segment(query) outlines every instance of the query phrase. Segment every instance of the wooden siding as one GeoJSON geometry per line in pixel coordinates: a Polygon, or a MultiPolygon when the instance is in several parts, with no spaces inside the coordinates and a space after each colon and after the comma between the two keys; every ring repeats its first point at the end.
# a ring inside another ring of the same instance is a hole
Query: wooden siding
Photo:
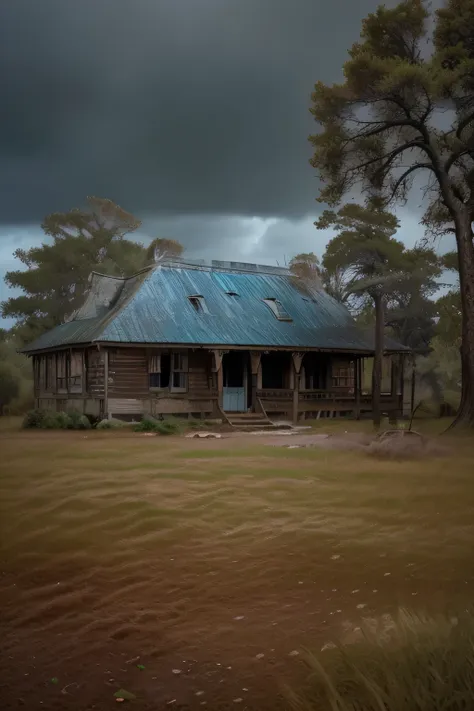
{"type": "Polygon", "coordinates": [[[96,397],[103,398],[105,395],[105,353],[96,349],[88,349],[86,352],[86,393],[92,397],[96,397]]]}
{"type": "Polygon", "coordinates": [[[108,397],[114,399],[139,399],[149,396],[148,379],[148,359],[146,349],[122,348],[108,349],[108,356],[109,360],[108,369],[108,397]]]}
{"type": "Polygon", "coordinates": [[[189,352],[188,392],[191,394],[209,394],[210,385],[212,381],[212,375],[211,371],[212,365],[212,354],[206,351],[189,352]]]}

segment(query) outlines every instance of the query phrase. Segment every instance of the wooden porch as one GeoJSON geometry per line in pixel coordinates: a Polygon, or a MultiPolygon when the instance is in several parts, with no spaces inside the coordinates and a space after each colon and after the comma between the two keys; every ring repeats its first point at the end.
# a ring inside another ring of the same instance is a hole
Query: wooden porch
{"type": "MultiPolygon", "coordinates": [[[[236,347],[227,350],[186,348],[167,348],[158,345],[140,348],[123,346],[65,349],[34,356],[35,396],[38,407],[61,410],[74,409],[82,413],[102,416],[139,417],[148,413],[154,416],[170,415],[208,417],[226,417],[252,413],[270,418],[286,418],[296,423],[302,419],[351,415],[358,418],[371,413],[370,371],[367,354],[279,350],[253,350],[236,347]]],[[[382,410],[393,417],[403,413],[403,355],[386,355],[382,402],[382,410]]]]}

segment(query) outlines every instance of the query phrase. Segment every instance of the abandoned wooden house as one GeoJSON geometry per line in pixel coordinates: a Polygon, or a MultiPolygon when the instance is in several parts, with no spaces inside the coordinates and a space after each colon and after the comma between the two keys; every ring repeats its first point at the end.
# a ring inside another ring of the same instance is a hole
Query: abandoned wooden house
{"type": "MultiPolygon", "coordinates": [[[[347,309],[321,289],[313,289],[286,269],[230,262],[202,262],[177,259],[156,264],[127,279],[93,273],[86,302],[67,322],[40,336],[23,351],[33,358],[36,407],[66,411],[73,409],[89,415],[139,419],[142,414],[225,418],[231,423],[280,417],[296,421],[305,417],[370,413],[372,396],[363,387],[363,362],[374,355],[372,338],[357,327],[347,309]]],[[[383,397],[383,411],[399,414],[403,401],[403,361],[408,349],[387,339],[384,347],[389,371],[383,397]]]]}

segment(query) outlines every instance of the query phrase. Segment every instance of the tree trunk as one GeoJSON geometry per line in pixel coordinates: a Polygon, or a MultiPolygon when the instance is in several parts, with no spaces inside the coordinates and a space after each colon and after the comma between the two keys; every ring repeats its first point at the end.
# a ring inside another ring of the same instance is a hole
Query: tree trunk
{"type": "Polygon", "coordinates": [[[462,375],[462,390],[460,406],[456,417],[451,427],[465,426],[474,427],[474,247],[472,237],[470,217],[467,212],[460,220],[456,222],[456,237],[459,260],[459,271],[462,314],[462,338],[461,353],[462,375]]]}
{"type": "Polygon", "coordinates": [[[372,400],[373,422],[375,428],[379,430],[381,422],[381,396],[382,374],[382,368],[384,344],[384,304],[382,294],[378,293],[373,295],[375,310],[375,346],[374,361],[372,381],[372,400]]]}

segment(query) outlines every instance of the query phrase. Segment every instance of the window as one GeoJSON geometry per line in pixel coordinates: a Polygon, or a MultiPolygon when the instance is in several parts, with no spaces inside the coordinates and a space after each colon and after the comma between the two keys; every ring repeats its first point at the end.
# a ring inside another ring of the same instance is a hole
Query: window
{"type": "Polygon", "coordinates": [[[67,392],[67,359],[68,353],[62,352],[57,354],[57,359],[56,363],[57,369],[56,375],[57,389],[58,392],[67,392]]]}
{"type": "Polygon", "coordinates": [[[70,355],[69,364],[68,390],[72,393],[82,393],[83,375],[83,353],[80,351],[73,351],[70,355]]]}
{"type": "Polygon", "coordinates": [[[45,358],[45,377],[44,381],[45,385],[45,391],[54,392],[55,367],[55,354],[52,355],[47,355],[45,358]]]}
{"type": "Polygon", "coordinates": [[[158,354],[150,357],[149,362],[149,388],[169,388],[171,362],[171,358],[169,354],[158,354]]]}
{"type": "Polygon", "coordinates": [[[187,389],[188,359],[186,354],[178,353],[174,353],[172,359],[172,381],[171,390],[180,390],[182,391],[187,389]]]}
{"type": "Polygon", "coordinates": [[[331,379],[332,387],[350,390],[354,389],[354,364],[346,361],[340,362],[333,362],[332,367],[331,379]]]}
{"type": "Polygon", "coordinates": [[[80,351],[64,351],[56,353],[56,392],[61,393],[82,393],[83,379],[83,353],[80,351]]]}
{"type": "Polygon", "coordinates": [[[293,320],[292,318],[285,309],[282,304],[278,299],[274,298],[266,298],[262,300],[269,307],[274,314],[277,319],[281,321],[286,321],[290,322],[293,320]]]}
{"type": "Polygon", "coordinates": [[[149,389],[169,389],[172,391],[186,391],[188,384],[188,358],[186,353],[162,354],[150,355],[149,362],[149,389]]]}
{"type": "Polygon", "coordinates": [[[201,295],[189,295],[188,298],[195,311],[201,313],[209,313],[208,309],[203,296],[201,295]]]}

